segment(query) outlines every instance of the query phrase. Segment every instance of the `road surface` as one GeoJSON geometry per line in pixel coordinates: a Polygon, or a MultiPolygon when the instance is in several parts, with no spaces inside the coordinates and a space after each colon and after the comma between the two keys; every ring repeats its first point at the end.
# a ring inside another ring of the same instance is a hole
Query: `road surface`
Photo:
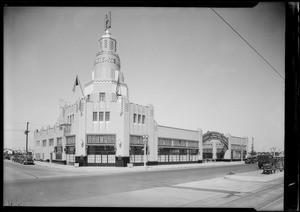
{"type": "Polygon", "coordinates": [[[127,207],[235,207],[255,207],[259,209],[264,207],[278,199],[283,195],[283,179],[278,179],[268,183],[256,182],[243,182],[240,185],[223,177],[229,172],[241,173],[258,170],[257,165],[251,165],[247,164],[196,168],[190,168],[175,170],[145,171],[137,172],[113,173],[104,175],[99,172],[91,172],[83,175],[81,171],[72,170],[72,171],[36,165],[31,166],[29,165],[25,166],[20,164],[4,161],[4,205],[35,206],[60,206],[127,207]]]}

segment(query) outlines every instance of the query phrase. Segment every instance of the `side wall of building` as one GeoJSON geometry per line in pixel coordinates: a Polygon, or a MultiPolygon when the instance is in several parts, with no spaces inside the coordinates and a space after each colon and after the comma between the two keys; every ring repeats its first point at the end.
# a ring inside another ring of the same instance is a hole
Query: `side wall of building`
{"type": "MultiPolygon", "coordinates": [[[[34,157],[35,159],[48,160],[55,160],[56,158],[55,148],[53,147],[57,146],[57,141],[58,139],[63,137],[63,132],[57,126],[51,127],[53,128],[48,127],[39,131],[35,131],[34,134],[34,153],[35,151],[34,157]]],[[[62,158],[63,156],[65,154],[62,154],[62,158]]]]}
{"type": "Polygon", "coordinates": [[[178,163],[197,162],[202,160],[202,129],[194,130],[189,130],[170,127],[158,125],[157,133],[158,147],[159,148],[158,155],[158,161],[161,163],[178,163]]]}

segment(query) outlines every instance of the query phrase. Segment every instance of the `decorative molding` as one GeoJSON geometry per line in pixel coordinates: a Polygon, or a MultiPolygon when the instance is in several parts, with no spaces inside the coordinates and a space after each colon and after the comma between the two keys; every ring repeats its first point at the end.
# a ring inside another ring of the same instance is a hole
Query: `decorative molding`
{"type": "Polygon", "coordinates": [[[116,57],[120,60],[119,55],[116,53],[112,51],[101,51],[97,53],[96,56],[97,57],[104,54],[104,55],[109,54],[107,55],[112,55],[116,57]]]}

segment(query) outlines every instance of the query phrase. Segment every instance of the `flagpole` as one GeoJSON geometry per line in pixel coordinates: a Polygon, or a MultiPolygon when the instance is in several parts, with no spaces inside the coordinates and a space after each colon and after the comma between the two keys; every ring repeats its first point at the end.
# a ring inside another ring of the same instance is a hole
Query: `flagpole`
{"type": "Polygon", "coordinates": [[[84,98],[84,93],[80,82],[78,77],[78,81],[81,89],[82,95],[84,98]]]}

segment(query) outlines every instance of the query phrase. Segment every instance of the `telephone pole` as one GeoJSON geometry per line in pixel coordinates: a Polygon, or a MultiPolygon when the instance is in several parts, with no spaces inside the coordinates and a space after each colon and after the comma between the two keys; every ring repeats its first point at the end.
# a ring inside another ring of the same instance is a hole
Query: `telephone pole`
{"type": "Polygon", "coordinates": [[[29,122],[27,122],[27,128],[25,132],[23,133],[26,134],[26,154],[28,154],[28,137],[29,129],[28,131],[29,122]]]}
{"type": "Polygon", "coordinates": [[[252,145],[251,152],[253,155],[254,149],[254,138],[252,136],[252,145]]]}

